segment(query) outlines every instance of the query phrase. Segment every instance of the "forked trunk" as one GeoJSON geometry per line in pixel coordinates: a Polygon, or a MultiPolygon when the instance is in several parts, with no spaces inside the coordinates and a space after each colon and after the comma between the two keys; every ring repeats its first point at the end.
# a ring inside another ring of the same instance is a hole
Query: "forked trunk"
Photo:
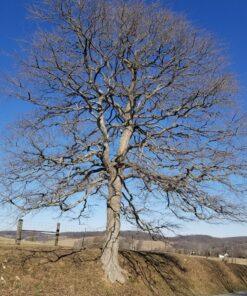
{"type": "Polygon", "coordinates": [[[120,211],[121,189],[121,179],[117,176],[109,185],[109,195],[107,205],[107,215],[106,240],[104,244],[101,259],[105,273],[107,277],[112,283],[117,282],[124,283],[125,281],[124,270],[120,267],[118,257],[119,244],[120,224],[120,211]]]}

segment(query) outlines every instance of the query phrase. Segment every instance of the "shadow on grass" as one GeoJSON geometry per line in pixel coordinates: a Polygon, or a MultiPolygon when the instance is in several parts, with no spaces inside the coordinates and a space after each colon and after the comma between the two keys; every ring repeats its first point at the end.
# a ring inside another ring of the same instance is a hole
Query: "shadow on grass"
{"type": "Polygon", "coordinates": [[[164,295],[164,291],[157,290],[157,282],[162,281],[165,286],[175,295],[189,295],[194,296],[193,292],[188,288],[189,284],[182,275],[188,271],[180,263],[176,258],[167,254],[154,253],[146,252],[138,252],[122,251],[121,254],[124,260],[123,264],[125,268],[128,268],[130,273],[132,277],[137,278],[143,282],[154,295],[164,295]]]}
{"type": "Polygon", "coordinates": [[[247,287],[247,276],[246,278],[247,272],[247,266],[242,266],[235,264],[234,263],[234,268],[232,269],[233,273],[237,276],[236,277],[240,279],[243,284],[243,286],[247,287]]]}
{"type": "Polygon", "coordinates": [[[82,256],[84,252],[82,251],[86,251],[86,248],[82,248],[77,250],[71,249],[63,248],[59,247],[61,248],[46,249],[42,249],[40,248],[36,250],[35,249],[29,250],[28,249],[24,250],[19,249],[20,252],[21,250],[21,264],[23,268],[28,264],[30,264],[34,262],[36,262],[38,266],[44,265],[50,263],[55,263],[61,260],[66,258],[70,260],[77,265],[80,265],[80,263],[93,261],[97,261],[99,258],[98,254],[97,256],[93,255],[89,256],[88,254],[84,257],[82,256]]]}
{"type": "MultiPolygon", "coordinates": [[[[182,260],[187,260],[165,253],[135,252],[126,250],[120,252],[121,264],[124,269],[128,271],[130,282],[143,283],[150,291],[152,295],[160,295],[193,296],[197,296],[193,291],[194,287],[192,282],[190,282],[186,265],[182,260]]],[[[84,262],[99,262],[101,253],[100,249],[92,249],[84,247],[77,250],[59,247],[60,248],[39,249],[18,249],[22,256],[16,256],[21,260],[19,261],[24,268],[33,265],[40,266],[54,263],[65,260],[76,267],[84,269],[84,262]]],[[[209,260],[205,266],[210,274],[218,280],[218,285],[231,293],[235,287],[228,279],[227,274],[227,270],[223,269],[212,261],[209,260]]],[[[240,279],[244,287],[247,283],[246,277],[247,269],[236,265],[235,267],[231,267],[231,271],[240,279]]]]}
{"type": "MultiPolygon", "coordinates": [[[[194,295],[192,291],[188,293],[189,284],[182,275],[186,273],[186,270],[175,257],[167,254],[163,254],[144,252],[122,251],[120,253],[123,262],[122,262],[124,269],[128,270],[130,276],[129,280],[140,281],[144,283],[147,288],[151,291],[152,295],[164,295],[164,291],[158,290],[158,287],[162,287],[166,290],[170,290],[176,296],[188,295],[192,296],[194,295]]],[[[62,248],[42,249],[27,249],[23,250],[19,249],[21,253],[21,264],[23,268],[28,267],[29,264],[35,264],[39,266],[57,262],[64,259],[68,260],[78,267],[83,265],[83,263],[97,261],[100,259],[100,249],[95,250],[91,250],[85,247],[78,250],[62,248]]]]}

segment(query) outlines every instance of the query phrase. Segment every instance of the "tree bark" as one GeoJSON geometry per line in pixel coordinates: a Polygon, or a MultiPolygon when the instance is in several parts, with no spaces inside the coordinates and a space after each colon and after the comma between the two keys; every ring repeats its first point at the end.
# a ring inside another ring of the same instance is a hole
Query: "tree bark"
{"type": "Polygon", "coordinates": [[[120,226],[120,208],[121,194],[122,186],[121,181],[119,176],[115,175],[110,181],[109,186],[109,195],[107,205],[107,216],[106,239],[103,248],[101,259],[102,264],[107,277],[112,283],[118,282],[123,283],[125,282],[124,270],[120,267],[118,259],[119,242],[120,226]]]}
{"type": "MultiPolygon", "coordinates": [[[[117,168],[111,165],[110,165],[108,145],[105,151],[104,160],[109,170],[108,170],[110,175],[108,189],[107,214],[106,236],[102,254],[101,259],[103,264],[103,268],[108,279],[113,283],[117,282],[124,283],[125,281],[125,271],[120,267],[118,259],[119,242],[120,228],[120,212],[122,189],[122,183],[121,179],[122,171],[121,167],[117,168]]],[[[120,140],[119,147],[117,155],[117,160],[120,165],[126,153],[129,141],[131,137],[133,130],[133,126],[127,126],[123,132],[122,136],[120,140]]]]}

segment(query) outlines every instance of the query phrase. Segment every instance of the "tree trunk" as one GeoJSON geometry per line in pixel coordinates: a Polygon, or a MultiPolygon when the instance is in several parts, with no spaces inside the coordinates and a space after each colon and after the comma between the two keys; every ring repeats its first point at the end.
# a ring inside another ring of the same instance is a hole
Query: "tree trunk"
{"type": "Polygon", "coordinates": [[[112,283],[117,282],[124,283],[125,281],[124,270],[120,267],[118,259],[119,242],[120,226],[120,209],[121,193],[122,187],[120,177],[115,175],[115,177],[110,181],[109,186],[109,195],[107,205],[107,219],[106,236],[102,254],[101,259],[102,264],[107,277],[112,283]]]}

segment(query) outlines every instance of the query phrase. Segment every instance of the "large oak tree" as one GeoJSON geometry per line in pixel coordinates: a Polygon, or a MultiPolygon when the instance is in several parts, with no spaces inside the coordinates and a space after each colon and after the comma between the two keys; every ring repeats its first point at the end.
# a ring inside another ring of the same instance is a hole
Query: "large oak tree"
{"type": "Polygon", "coordinates": [[[15,204],[23,213],[48,207],[57,207],[63,212],[76,208],[80,219],[92,199],[105,198],[107,212],[106,235],[101,258],[105,272],[111,282],[124,282],[124,274],[118,262],[120,216],[147,232],[159,231],[173,226],[171,214],[180,219],[226,219],[244,222],[246,213],[243,196],[246,173],[246,163],[244,141],[239,116],[233,114],[234,80],[227,72],[220,48],[208,34],[193,27],[183,18],[164,8],[137,1],[55,0],[46,0],[31,9],[31,15],[39,24],[39,28],[26,48],[25,57],[20,63],[20,73],[11,79],[11,95],[32,105],[32,112],[14,125],[12,136],[8,139],[6,157],[1,166],[1,201],[15,204]]]}

